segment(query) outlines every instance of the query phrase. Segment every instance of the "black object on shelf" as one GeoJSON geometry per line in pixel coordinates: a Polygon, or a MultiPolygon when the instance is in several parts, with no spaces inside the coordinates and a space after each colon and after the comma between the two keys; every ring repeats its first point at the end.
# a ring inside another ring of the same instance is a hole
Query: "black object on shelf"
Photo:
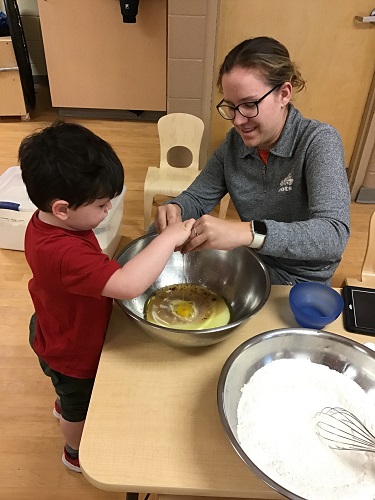
{"type": "Polygon", "coordinates": [[[138,13],[138,10],[139,0],[120,0],[121,13],[122,13],[124,23],[136,23],[136,17],[138,13]]]}
{"type": "Polygon", "coordinates": [[[4,0],[4,4],[7,16],[7,22],[14,50],[18,68],[25,101],[27,107],[34,108],[36,103],[35,89],[33,79],[27,46],[17,2],[16,0],[4,0]]]}
{"type": "Polygon", "coordinates": [[[7,17],[4,13],[0,11],[0,37],[10,36],[9,28],[7,22],[7,17]]]}

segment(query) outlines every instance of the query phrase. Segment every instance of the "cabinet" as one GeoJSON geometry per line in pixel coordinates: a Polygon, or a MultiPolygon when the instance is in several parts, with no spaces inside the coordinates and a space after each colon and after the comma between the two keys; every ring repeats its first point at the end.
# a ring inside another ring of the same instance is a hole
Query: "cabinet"
{"type": "Polygon", "coordinates": [[[139,110],[166,111],[167,0],[140,0],[138,15],[134,24],[123,23],[119,0],[42,0],[38,0],[38,4],[52,101],[53,107],[106,109],[115,110],[139,110]]]}
{"type": "Polygon", "coordinates": [[[29,120],[29,115],[26,109],[21,82],[11,38],[12,37],[0,37],[0,94],[2,97],[0,100],[0,116],[19,116],[24,120],[29,120]]]}

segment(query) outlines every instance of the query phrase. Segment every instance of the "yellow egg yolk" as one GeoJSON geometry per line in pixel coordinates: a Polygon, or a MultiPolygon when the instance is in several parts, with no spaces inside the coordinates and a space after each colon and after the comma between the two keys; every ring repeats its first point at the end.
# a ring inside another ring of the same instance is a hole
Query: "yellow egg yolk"
{"type": "Polygon", "coordinates": [[[194,309],[192,304],[188,302],[184,301],[182,301],[177,305],[173,306],[173,309],[176,314],[182,317],[186,318],[191,317],[194,313],[194,309]]]}

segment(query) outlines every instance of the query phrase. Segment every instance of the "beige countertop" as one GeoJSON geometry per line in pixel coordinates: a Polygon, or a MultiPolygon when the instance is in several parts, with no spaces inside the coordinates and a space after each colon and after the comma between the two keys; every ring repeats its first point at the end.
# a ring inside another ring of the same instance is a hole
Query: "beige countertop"
{"type": "MultiPolygon", "coordinates": [[[[80,463],[86,477],[92,484],[102,489],[116,491],[150,492],[168,495],[186,495],[276,500],[282,497],[256,477],[241,460],[232,447],[221,424],[216,401],[217,382],[224,363],[236,347],[249,338],[264,331],[287,327],[298,327],[288,304],[289,286],[273,286],[269,300],[260,312],[236,330],[231,338],[212,346],[197,348],[180,348],[169,346],[150,337],[115,304],[103,350],[80,448],[80,463]]],[[[373,338],[345,332],[341,315],[335,322],[327,326],[324,330],[349,337],[359,342],[369,342],[373,338]]]]}

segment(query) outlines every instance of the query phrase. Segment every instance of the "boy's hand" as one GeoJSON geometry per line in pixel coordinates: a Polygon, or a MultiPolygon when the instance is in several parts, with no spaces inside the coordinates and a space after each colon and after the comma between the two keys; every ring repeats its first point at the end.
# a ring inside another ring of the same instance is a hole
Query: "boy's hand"
{"type": "Polygon", "coordinates": [[[193,218],[182,222],[178,222],[172,223],[167,226],[163,232],[168,234],[168,236],[174,239],[175,243],[175,249],[177,250],[189,239],[193,225],[196,222],[193,218]]]}

